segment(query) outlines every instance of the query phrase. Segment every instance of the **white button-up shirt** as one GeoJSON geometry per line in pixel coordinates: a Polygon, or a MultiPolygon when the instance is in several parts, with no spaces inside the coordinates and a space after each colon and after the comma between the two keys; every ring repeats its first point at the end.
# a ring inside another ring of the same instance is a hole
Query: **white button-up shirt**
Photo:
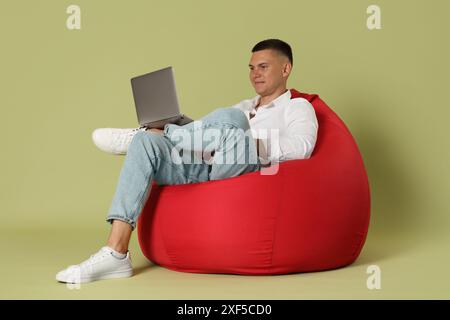
{"type": "Polygon", "coordinates": [[[265,164],[294,159],[306,159],[310,157],[314,148],[317,138],[318,124],[314,109],[310,102],[303,98],[291,98],[291,92],[288,90],[266,105],[260,106],[255,110],[255,108],[258,104],[261,96],[257,95],[256,97],[242,101],[231,107],[241,109],[248,118],[253,137],[261,140],[259,157],[262,163],[265,164]],[[250,120],[250,113],[255,114],[250,120]]]}

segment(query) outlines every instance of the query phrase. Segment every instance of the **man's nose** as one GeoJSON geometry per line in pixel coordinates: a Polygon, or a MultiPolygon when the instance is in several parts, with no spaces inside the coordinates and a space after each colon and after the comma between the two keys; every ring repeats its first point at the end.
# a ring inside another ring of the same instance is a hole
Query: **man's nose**
{"type": "Polygon", "coordinates": [[[253,79],[256,79],[260,77],[261,75],[262,74],[258,71],[253,71],[253,79]]]}

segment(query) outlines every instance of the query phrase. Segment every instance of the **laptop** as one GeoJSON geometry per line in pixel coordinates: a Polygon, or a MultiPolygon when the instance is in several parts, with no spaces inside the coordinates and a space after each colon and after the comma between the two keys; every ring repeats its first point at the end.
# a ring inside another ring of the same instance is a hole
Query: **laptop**
{"type": "Polygon", "coordinates": [[[165,68],[132,78],[131,81],[132,90],[135,103],[138,121],[141,127],[156,128],[163,129],[165,124],[171,123],[172,124],[183,125],[192,122],[193,120],[180,112],[175,83],[173,68],[170,66],[165,68]]]}

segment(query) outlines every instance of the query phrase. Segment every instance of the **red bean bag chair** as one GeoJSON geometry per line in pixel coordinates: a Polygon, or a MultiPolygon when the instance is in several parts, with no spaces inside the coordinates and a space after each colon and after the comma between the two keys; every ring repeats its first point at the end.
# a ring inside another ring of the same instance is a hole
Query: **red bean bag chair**
{"type": "Polygon", "coordinates": [[[279,164],[277,175],[261,175],[260,171],[222,180],[171,186],[160,186],[153,184],[151,192],[138,221],[137,227],[139,244],[144,255],[155,264],[174,270],[184,272],[258,275],[281,274],[317,271],[342,267],[353,263],[360,253],[365,242],[370,218],[370,198],[368,180],[359,150],[349,130],[336,114],[316,95],[303,94],[291,89],[292,98],[303,97],[313,104],[319,124],[318,137],[313,154],[309,159],[285,161],[279,164]]]}

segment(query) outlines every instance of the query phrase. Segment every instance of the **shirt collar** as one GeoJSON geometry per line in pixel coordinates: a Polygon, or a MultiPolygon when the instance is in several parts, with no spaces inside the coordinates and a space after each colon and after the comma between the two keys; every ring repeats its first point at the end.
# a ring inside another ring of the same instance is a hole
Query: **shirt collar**
{"type": "MultiPolygon", "coordinates": [[[[289,89],[287,89],[287,91],[279,96],[273,100],[268,104],[264,106],[264,108],[268,108],[281,105],[286,104],[286,102],[290,100],[291,96],[291,93],[289,89]]],[[[259,95],[258,95],[251,99],[252,105],[251,105],[253,109],[256,105],[257,105],[260,100],[261,96],[259,95]]]]}

